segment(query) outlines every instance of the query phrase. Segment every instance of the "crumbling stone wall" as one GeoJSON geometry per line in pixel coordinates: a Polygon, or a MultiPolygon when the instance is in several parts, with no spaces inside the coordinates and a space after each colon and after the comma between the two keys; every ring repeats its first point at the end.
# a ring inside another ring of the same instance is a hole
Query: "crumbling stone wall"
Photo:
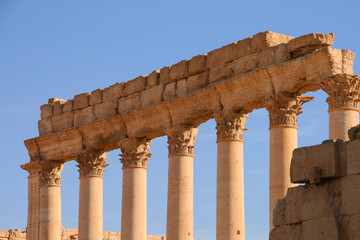
{"type": "Polygon", "coordinates": [[[291,166],[291,179],[293,183],[304,183],[305,185],[289,188],[286,197],[278,201],[277,205],[273,213],[274,215],[273,222],[276,227],[270,232],[270,240],[317,240],[321,239],[332,240],[356,240],[360,239],[360,140],[358,134],[360,127],[356,127],[349,131],[351,141],[346,142],[329,140],[323,142],[323,144],[309,147],[299,148],[294,151],[291,166]]]}
{"type": "MultiPolygon", "coordinates": [[[[22,233],[20,229],[11,229],[7,231],[5,230],[1,230],[0,233],[0,240],[26,240],[26,233],[24,230],[22,233]]],[[[63,229],[62,234],[62,240],[77,240],[78,238],[78,233],[77,229],[63,229]]],[[[110,232],[104,231],[103,240],[121,240],[121,234],[116,232],[110,232]]],[[[165,237],[157,236],[153,236],[149,235],[148,237],[147,235],[147,240],[163,240],[167,239],[165,237]]]]}

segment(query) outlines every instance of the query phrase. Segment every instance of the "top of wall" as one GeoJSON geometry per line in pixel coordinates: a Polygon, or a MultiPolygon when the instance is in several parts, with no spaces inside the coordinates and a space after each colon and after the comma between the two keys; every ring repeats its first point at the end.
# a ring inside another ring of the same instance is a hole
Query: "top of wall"
{"type": "Polygon", "coordinates": [[[107,150],[117,149],[119,140],[128,137],[146,137],[150,139],[165,135],[166,130],[180,124],[192,125],[196,126],[213,117],[214,112],[223,111],[238,111],[243,108],[248,111],[265,106],[264,100],[271,96],[285,92],[303,92],[319,89],[319,81],[338,74],[353,74],[352,66],[354,54],[347,50],[331,49],[334,39],[334,34],[310,34],[296,38],[267,31],[225,46],[212,51],[155,71],[146,76],[141,76],[123,83],[117,83],[105,89],[97,89],[89,93],[82,93],[69,100],[53,98],[46,104],[41,106],[41,119],[39,123],[39,137],[25,141],[31,159],[66,160],[74,159],[76,152],[88,147],[107,150]]]}

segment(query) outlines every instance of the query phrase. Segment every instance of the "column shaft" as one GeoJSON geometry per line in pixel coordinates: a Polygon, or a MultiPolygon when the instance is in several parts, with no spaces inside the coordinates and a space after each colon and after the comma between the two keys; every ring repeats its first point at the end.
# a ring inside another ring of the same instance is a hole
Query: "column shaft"
{"type": "Polygon", "coordinates": [[[40,240],[61,240],[62,225],[61,224],[61,197],[60,186],[41,186],[40,189],[40,240]]]}
{"type": "Polygon", "coordinates": [[[329,138],[332,139],[341,139],[346,141],[349,140],[348,133],[348,131],[350,128],[359,124],[359,111],[356,109],[340,109],[342,108],[338,109],[329,110],[329,138]]]}
{"type": "Polygon", "coordinates": [[[293,127],[271,127],[270,130],[270,161],[269,184],[269,207],[270,227],[270,231],[273,227],[273,211],[276,206],[278,200],[284,198],[286,194],[289,187],[296,186],[290,182],[290,167],[292,155],[293,150],[297,147],[297,128],[293,127]]]}
{"type": "Polygon", "coordinates": [[[124,168],[123,171],[122,205],[121,228],[121,238],[131,240],[142,240],[146,239],[147,233],[147,193],[146,195],[147,187],[147,169],[143,168],[124,168]]]}
{"type": "Polygon", "coordinates": [[[78,164],[80,176],[79,205],[79,209],[78,230],[79,240],[97,240],[103,238],[103,180],[104,168],[107,166],[106,161],[107,155],[101,151],[94,149],[86,149],[77,154],[76,160],[78,164]]]}
{"type": "Polygon", "coordinates": [[[128,138],[120,141],[120,146],[122,154],[120,154],[123,165],[123,176],[122,199],[121,233],[121,238],[125,240],[145,240],[147,235],[147,163],[148,159],[151,155],[149,152],[152,141],[145,138],[140,139],[138,138],[128,138]]]}
{"type": "Polygon", "coordinates": [[[79,208],[79,226],[78,228],[79,240],[97,240],[103,238],[103,178],[94,176],[86,176],[80,178],[80,185],[79,208]]]}
{"type": "Polygon", "coordinates": [[[39,199],[40,194],[39,185],[39,177],[38,173],[33,175],[28,176],[28,208],[27,229],[26,227],[27,235],[27,240],[38,240],[39,238],[39,221],[40,223],[39,214],[39,208],[40,204],[39,199]]]}
{"type": "Polygon", "coordinates": [[[216,220],[217,224],[216,231],[216,239],[221,240],[245,240],[245,223],[244,200],[244,181],[243,158],[243,141],[218,141],[217,164],[217,197],[216,220]]]}
{"type": "Polygon", "coordinates": [[[169,156],[168,189],[167,224],[166,231],[167,239],[172,240],[193,240],[193,157],[184,155],[180,156],[169,156]]]}

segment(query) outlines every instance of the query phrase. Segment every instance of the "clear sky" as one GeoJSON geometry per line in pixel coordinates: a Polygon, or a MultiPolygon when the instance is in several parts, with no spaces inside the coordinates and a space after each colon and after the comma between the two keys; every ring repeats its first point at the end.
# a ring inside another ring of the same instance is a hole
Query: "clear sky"
{"type": "MultiPolygon", "coordinates": [[[[134,78],[177,62],[267,30],[297,37],[312,32],[335,33],[334,48],[349,49],[358,54],[360,50],[359,12],[360,2],[356,0],[349,1],[320,0],[288,1],[227,1],[198,0],[166,1],[123,1],[63,0],[59,1],[19,0],[0,0],[0,147],[1,151],[0,184],[0,229],[20,228],[24,230],[26,226],[27,206],[27,173],[18,166],[30,161],[23,140],[38,136],[37,123],[40,118],[40,105],[45,104],[49,98],[56,97],[70,99],[77,94],[90,91],[134,78]]],[[[268,212],[269,124],[267,110],[261,109],[251,113],[246,126],[244,154],[246,223],[246,239],[253,240],[268,239],[268,212]]],[[[194,234],[197,239],[215,240],[216,172],[216,139],[215,122],[211,120],[200,126],[196,144],[194,167],[194,234]]],[[[165,235],[166,226],[167,172],[168,164],[166,138],[154,139],[151,149],[152,157],[149,161],[148,180],[148,234],[165,235]]],[[[107,168],[104,181],[104,229],[108,231],[120,231],[122,170],[118,155],[121,151],[117,150],[109,153],[107,168]]],[[[326,94],[320,92],[307,94],[317,97],[313,102],[305,104],[304,111],[299,118],[299,147],[321,143],[328,136],[328,120],[326,94]]],[[[77,228],[78,202],[78,173],[74,161],[66,163],[62,176],[62,221],[65,228],[77,228]]],[[[360,62],[355,58],[355,74],[359,74],[360,62]]]]}

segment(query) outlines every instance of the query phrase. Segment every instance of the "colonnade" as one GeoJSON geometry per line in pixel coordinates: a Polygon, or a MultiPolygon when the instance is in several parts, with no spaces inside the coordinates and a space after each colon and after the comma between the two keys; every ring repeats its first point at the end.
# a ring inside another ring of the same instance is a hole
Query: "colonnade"
{"type": "MultiPolygon", "coordinates": [[[[217,136],[217,195],[216,218],[216,239],[221,240],[245,240],[244,185],[243,152],[245,123],[250,111],[240,110],[238,111],[223,111],[215,113],[217,136]]],[[[169,155],[168,188],[168,198],[166,232],[167,240],[193,240],[193,175],[194,147],[197,130],[193,125],[179,125],[167,131],[169,155]]],[[[272,212],[275,207],[277,200],[284,197],[288,188],[292,186],[290,179],[290,165],[292,152],[297,146],[297,116],[301,113],[302,105],[312,100],[312,97],[305,97],[299,94],[280,94],[268,99],[266,104],[270,121],[270,180],[269,191],[270,229],[272,229],[272,212]]],[[[28,219],[27,232],[29,240],[61,240],[61,234],[61,173],[64,162],[56,161],[35,161],[21,166],[31,174],[28,178],[28,219]]],[[[126,138],[119,143],[122,154],[120,154],[123,167],[121,233],[124,240],[146,240],[147,184],[147,163],[150,153],[151,140],[144,138],[126,138]]],[[[103,228],[103,176],[106,165],[106,154],[100,150],[92,149],[86,149],[77,155],[80,178],[79,233],[79,240],[102,240],[103,228]]],[[[359,123],[358,107],[359,93],[359,82],[353,80],[343,76],[338,76],[320,84],[322,89],[329,94],[327,101],[329,105],[329,138],[347,140],[347,129],[359,123]]]]}

